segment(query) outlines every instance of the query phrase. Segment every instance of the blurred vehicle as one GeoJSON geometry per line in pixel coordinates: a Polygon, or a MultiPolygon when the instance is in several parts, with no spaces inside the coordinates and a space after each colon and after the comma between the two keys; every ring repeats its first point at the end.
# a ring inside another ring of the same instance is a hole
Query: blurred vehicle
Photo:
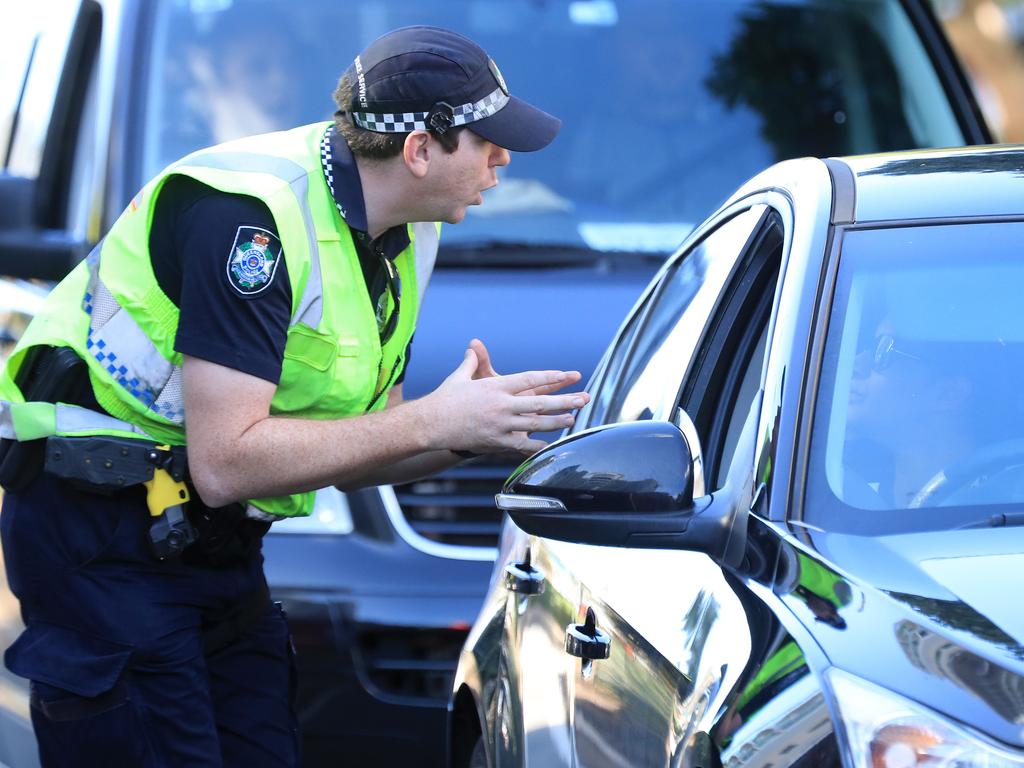
{"type": "Polygon", "coordinates": [[[1016,290],[1024,276],[1024,145],[786,161],[753,178],[692,235],[646,290],[599,366],[588,406],[571,433],[521,464],[496,500],[510,514],[487,600],[461,657],[452,703],[451,766],[843,766],[847,768],[1024,766],[1024,631],[1016,598],[1024,555],[1024,333],[1016,290]]]}
{"type": "MultiPolygon", "coordinates": [[[[0,274],[57,279],[97,241],[145,180],[185,152],[217,140],[331,117],[329,94],[352,56],[378,34],[407,23],[434,23],[460,30],[482,43],[499,63],[512,90],[564,119],[562,134],[546,152],[516,157],[482,207],[446,231],[419,324],[404,392],[412,398],[430,391],[455,365],[472,334],[485,339],[498,369],[575,368],[589,376],[622,317],[663,260],[741,180],[775,159],[983,142],[990,138],[963,76],[928,8],[921,3],[881,0],[755,2],[751,0],[513,0],[456,0],[428,5],[410,0],[307,0],[58,0],[6,10],[0,91],[0,274]]],[[[345,495],[326,489],[313,519],[276,524],[266,541],[267,571],[276,597],[286,604],[299,653],[300,699],[307,763],[407,761],[435,765],[442,761],[446,704],[459,650],[485,593],[501,522],[491,498],[515,464],[499,459],[469,463],[421,482],[345,495]]],[[[0,733],[0,761],[17,766],[34,750],[23,714],[24,681],[0,675],[12,695],[0,699],[0,716],[16,724],[0,733]]],[[[1,637],[9,642],[18,631],[13,604],[1,637]]]]}

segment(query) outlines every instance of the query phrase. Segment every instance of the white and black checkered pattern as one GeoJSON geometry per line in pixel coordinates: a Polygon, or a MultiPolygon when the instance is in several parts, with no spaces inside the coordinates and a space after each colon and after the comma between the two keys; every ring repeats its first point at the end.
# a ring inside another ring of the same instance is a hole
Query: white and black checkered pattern
{"type": "MultiPolygon", "coordinates": [[[[385,133],[405,133],[415,130],[427,130],[427,122],[428,112],[402,113],[383,113],[351,112],[354,122],[361,127],[371,131],[385,133]]],[[[463,125],[492,116],[505,106],[510,98],[499,88],[477,102],[457,106],[453,108],[453,126],[463,125]]]]}
{"type": "Polygon", "coordinates": [[[457,126],[462,125],[489,117],[496,113],[508,103],[510,97],[499,88],[477,102],[456,107],[453,111],[454,118],[453,125],[457,126]]]}
{"type": "Polygon", "coordinates": [[[353,112],[352,116],[356,124],[365,129],[376,132],[387,133],[406,133],[415,130],[426,130],[426,112],[393,114],[387,113],[382,114],[353,112]]]}
{"type": "Polygon", "coordinates": [[[330,125],[325,132],[321,142],[321,157],[324,175],[327,182],[332,197],[342,217],[345,218],[346,214],[343,208],[337,202],[333,182],[331,142],[330,140],[334,130],[334,126],[330,125]]]}

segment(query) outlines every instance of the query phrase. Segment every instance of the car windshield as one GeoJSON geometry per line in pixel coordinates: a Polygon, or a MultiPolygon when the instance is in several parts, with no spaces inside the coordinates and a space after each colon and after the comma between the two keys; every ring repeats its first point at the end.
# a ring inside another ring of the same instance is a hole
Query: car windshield
{"type": "Polygon", "coordinates": [[[853,231],[843,236],[840,266],[814,420],[806,519],[828,529],[870,533],[1003,523],[1024,500],[1024,327],[1021,321],[1018,288],[1024,280],[1024,261],[1020,257],[1024,223],[985,223],[853,231]]]}
{"type": "Polygon", "coordinates": [[[143,121],[143,168],[146,179],[189,150],[228,139],[330,118],[335,108],[329,94],[355,54],[378,35],[402,25],[427,23],[456,29],[481,43],[500,66],[512,92],[563,119],[562,135],[544,152],[517,155],[481,208],[473,208],[465,222],[445,233],[446,247],[471,249],[507,240],[524,252],[531,246],[568,246],[560,255],[591,252],[668,253],[747,177],[778,160],[796,156],[820,156],[963,144],[963,137],[931,62],[898,0],[450,0],[431,4],[416,0],[165,0],[159,7],[152,34],[143,121]]]}

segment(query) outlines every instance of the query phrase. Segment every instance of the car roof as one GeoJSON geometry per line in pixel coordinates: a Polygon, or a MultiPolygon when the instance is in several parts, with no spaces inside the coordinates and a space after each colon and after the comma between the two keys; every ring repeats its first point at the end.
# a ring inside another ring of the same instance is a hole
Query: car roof
{"type": "Polygon", "coordinates": [[[1024,145],[995,146],[912,151],[848,157],[828,161],[835,185],[837,208],[844,192],[849,195],[849,177],[843,181],[839,163],[847,166],[853,173],[853,221],[859,224],[881,221],[992,216],[1024,216],[1024,145]]]}
{"type": "Polygon", "coordinates": [[[780,162],[749,180],[724,204],[723,209],[746,197],[772,189],[781,190],[794,199],[812,200],[832,197],[832,223],[839,224],[987,217],[1024,217],[1024,145],[994,145],[959,148],[918,150],[826,159],[802,158],[780,162]]]}

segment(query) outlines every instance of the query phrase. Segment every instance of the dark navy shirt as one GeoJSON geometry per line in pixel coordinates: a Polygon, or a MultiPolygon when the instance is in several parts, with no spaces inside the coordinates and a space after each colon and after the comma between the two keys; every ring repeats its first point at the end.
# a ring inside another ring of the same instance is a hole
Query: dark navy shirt
{"type": "MultiPolygon", "coordinates": [[[[231,261],[240,242],[261,229],[276,238],[277,230],[268,207],[256,198],[219,192],[188,177],[176,176],[166,181],[157,202],[150,234],[151,261],[158,284],[180,311],[175,347],[176,351],[279,383],[292,299],[287,267],[287,254],[282,252],[268,282],[249,294],[232,278],[231,261]]],[[[332,192],[353,235],[372,307],[388,286],[382,258],[394,259],[410,244],[406,226],[393,227],[374,240],[366,234],[367,220],[358,168],[346,143],[332,132],[329,140],[331,155],[329,180],[332,192]]],[[[405,365],[395,383],[402,382],[412,349],[406,348],[405,365]]]]}

